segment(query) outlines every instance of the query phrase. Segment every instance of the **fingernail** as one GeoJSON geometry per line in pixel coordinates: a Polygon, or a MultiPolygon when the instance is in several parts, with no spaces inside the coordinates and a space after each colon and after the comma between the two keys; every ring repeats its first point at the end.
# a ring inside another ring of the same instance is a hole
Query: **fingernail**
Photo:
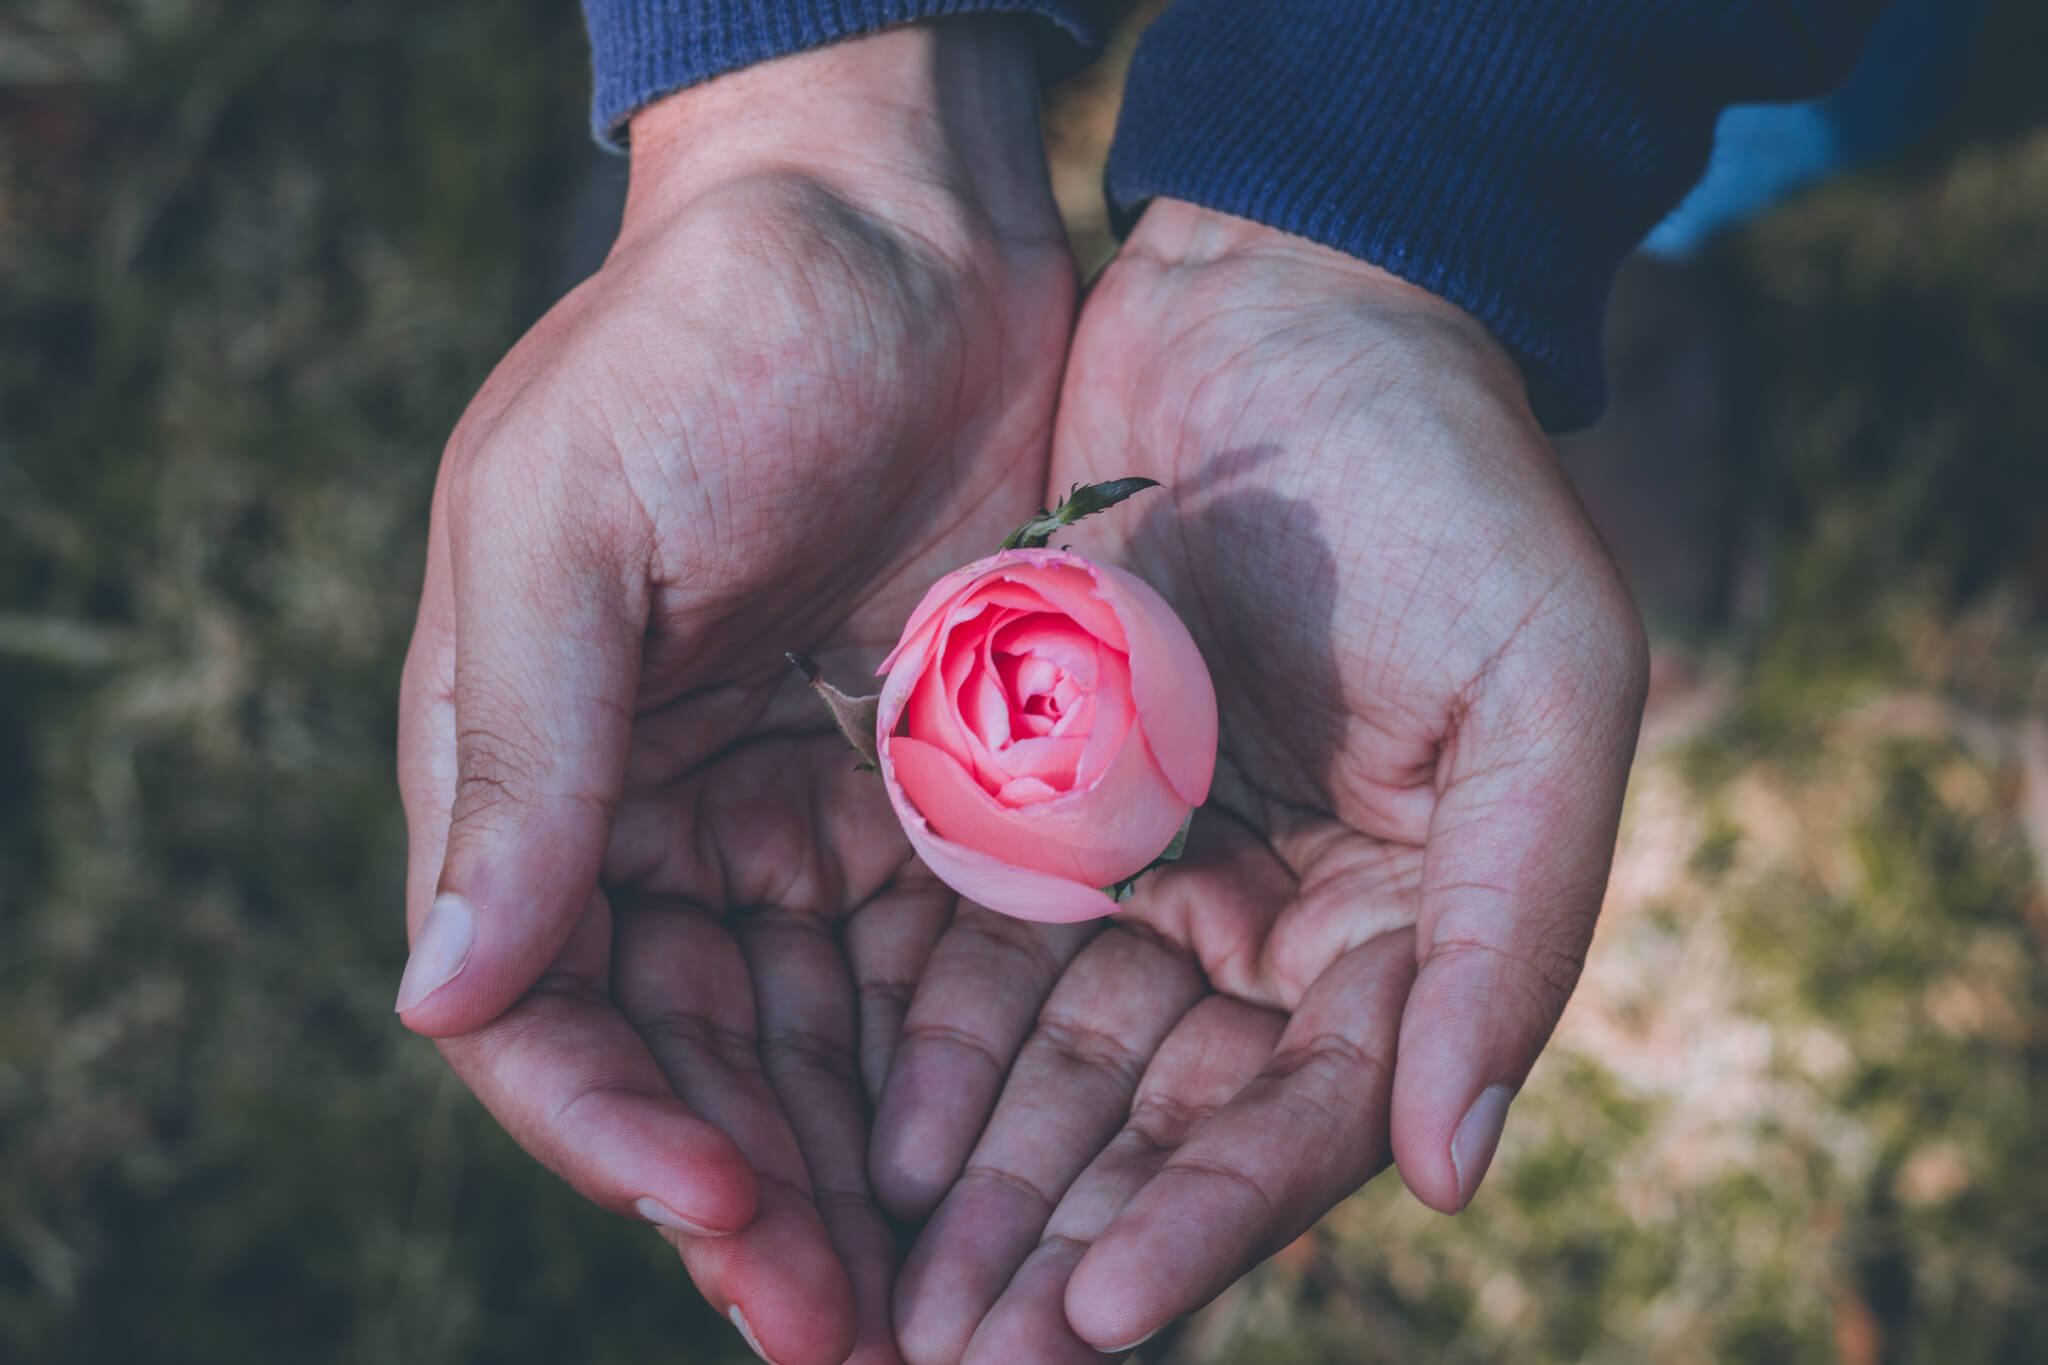
{"type": "Polygon", "coordinates": [[[466,899],[454,894],[444,894],[436,899],[415,941],[402,979],[395,1007],[400,1014],[415,1007],[462,971],[474,941],[474,914],[466,899]]]}
{"type": "Polygon", "coordinates": [[[754,1335],[739,1305],[735,1303],[728,1310],[728,1316],[750,1349],[762,1360],[774,1365],[754,1335]]]}
{"type": "Polygon", "coordinates": [[[1151,1331],[1126,1345],[1108,1349],[1103,1354],[1116,1355],[1122,1355],[1135,1350],[1159,1335],[1163,1331],[1166,1324],[1162,1324],[1151,1331]]]}
{"type": "Polygon", "coordinates": [[[694,1236],[711,1237],[721,1235],[715,1230],[690,1221],[653,1197],[641,1197],[635,1204],[635,1211],[649,1223],[694,1236]]]}
{"type": "Polygon", "coordinates": [[[1472,1104],[1458,1126],[1451,1145],[1450,1155],[1457,1181],[1459,1205],[1461,1209],[1469,1203],[1494,1154],[1502,1133],[1507,1112],[1516,1092],[1512,1087],[1497,1084],[1487,1088],[1472,1104]]]}

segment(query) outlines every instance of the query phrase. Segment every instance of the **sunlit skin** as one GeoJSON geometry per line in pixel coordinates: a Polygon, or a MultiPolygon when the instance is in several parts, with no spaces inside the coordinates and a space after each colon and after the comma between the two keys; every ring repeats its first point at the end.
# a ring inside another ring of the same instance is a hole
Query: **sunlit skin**
{"type": "Polygon", "coordinates": [[[436,492],[427,581],[404,683],[400,767],[412,839],[407,919],[417,937],[439,892],[474,905],[475,937],[457,972],[404,1011],[521,1144],[602,1207],[665,1227],[697,1285],[778,1363],[1093,1359],[1204,1301],[1392,1159],[1426,1203],[1459,1208],[1485,1165],[1453,1166],[1453,1133],[1478,1094],[1520,1084],[1576,977],[1604,878],[1642,691],[1642,645],[1632,609],[1558,473],[1507,356],[1456,309],[1332,252],[1184,204],[1155,202],[1073,326],[1073,276],[1045,179],[1028,45],[1015,28],[974,24],[909,29],[771,63],[663,101],[634,120],[632,199],[612,257],[502,362],[451,439],[436,492]],[[1222,726],[1215,786],[1183,863],[1154,875],[1109,925],[1032,925],[961,905],[915,863],[888,804],[782,654],[796,649],[849,685],[877,665],[926,586],[995,545],[1054,490],[1133,474],[1168,486],[1089,524],[1086,552],[1137,571],[1178,609],[1214,672],[1222,726]],[[899,1279],[885,1209],[923,1230],[899,1279]]]}
{"type": "Polygon", "coordinates": [[[1149,517],[1101,517],[1090,541],[1158,587],[1187,622],[1213,668],[1222,719],[1217,783],[1182,863],[1151,875],[1127,909],[1085,947],[1048,935],[1012,951],[1013,967],[942,941],[917,994],[877,1120],[873,1169],[883,1202],[909,1219],[932,1215],[899,1280],[896,1326],[910,1362],[1088,1361],[1141,1340],[1285,1244],[1391,1159],[1419,1199],[1447,1212],[1467,1203],[1493,1149],[1483,1135],[1452,1148],[1461,1120],[1484,1090],[1520,1086],[1574,985],[1603,889],[1644,690],[1644,646],[1634,608],[1566,486],[1507,356],[1467,317],[1433,297],[1313,244],[1185,204],[1155,202],[1085,305],[1062,398],[1052,485],[1143,474],[1170,490],[1149,517]],[[976,992],[981,979],[1041,980],[1065,958],[1042,1017],[1024,991],[976,992]]]}

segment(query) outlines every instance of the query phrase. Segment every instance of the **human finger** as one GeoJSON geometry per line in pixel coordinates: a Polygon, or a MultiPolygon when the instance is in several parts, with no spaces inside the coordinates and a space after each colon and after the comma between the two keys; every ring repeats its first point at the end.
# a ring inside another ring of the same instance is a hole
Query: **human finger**
{"type": "Polygon", "coordinates": [[[849,1361],[853,1365],[900,1365],[890,1318],[890,1293],[897,1257],[894,1234],[867,1189],[866,1153],[869,1113],[856,1059],[856,1000],[854,982],[830,921],[819,915],[767,909],[744,917],[737,930],[755,988],[760,1054],[766,1076],[791,1126],[808,1173],[813,1200],[852,1290],[856,1328],[849,1361]]]}
{"type": "Polygon", "coordinates": [[[591,510],[619,500],[598,473],[536,472],[487,455],[461,463],[442,496],[447,593],[452,604],[454,651],[451,685],[455,778],[436,893],[415,929],[397,1008],[408,1026],[437,1038],[470,1032],[509,1008],[554,959],[598,882],[612,812],[619,801],[648,611],[646,548],[636,525],[591,510]]]}
{"type": "Polygon", "coordinates": [[[1050,1365],[1084,1365],[1117,1358],[1122,1352],[1102,1353],[1080,1338],[1066,1319],[1065,1298],[1071,1274],[1115,1216],[1153,1178],[1186,1137],[1257,1075],[1283,1031],[1285,1015],[1213,994],[1200,1001],[1169,1033],[1144,1075],[1123,1129],[1076,1179],[1046,1225],[1044,1234],[977,1328],[965,1354],[963,1365],[1000,1365],[1023,1359],[1050,1365]]]}
{"type": "Polygon", "coordinates": [[[1568,671],[1510,660],[1499,681],[1475,702],[1441,760],[1442,788],[1430,825],[1423,871],[1418,939],[1421,967],[1403,1015],[1391,1119],[1393,1151],[1406,1185],[1427,1205],[1452,1213],[1469,1203],[1495,1151],[1511,1100],[1545,1045],[1575,986],[1590,942],[1610,865],[1642,703],[1643,668],[1626,630],[1619,624],[1604,638],[1590,638],[1568,671]]]}
{"type": "Polygon", "coordinates": [[[1086,946],[1062,976],[1016,1060],[1000,1100],[970,1158],[907,1257],[895,1294],[897,1333],[907,1359],[918,1365],[949,1365],[959,1359],[976,1327],[1035,1244],[1067,1187],[1127,1119],[1135,1090],[1157,1046],[1207,989],[1193,956],[1142,931],[1114,924],[1086,946]]]}
{"type": "Polygon", "coordinates": [[[841,939],[857,992],[858,1053],[862,1083],[871,1106],[880,1101],[911,1001],[936,944],[952,920],[956,898],[952,890],[914,865],[847,917],[841,929],[841,939]]]}
{"type": "Polygon", "coordinates": [[[1002,1083],[1041,1006],[1068,963],[1101,927],[1099,922],[1051,925],[1020,921],[963,902],[935,948],[905,1018],[875,1118],[870,1156],[871,1183],[884,1207],[898,1219],[916,1223],[928,1216],[958,1175],[995,1102],[1002,1083]]]}
{"type": "Polygon", "coordinates": [[[604,964],[611,951],[611,917],[601,897],[596,896],[561,954],[561,963],[506,1013],[478,1031],[439,1041],[447,1061],[515,1141],[587,1198],[617,1214],[718,1236],[747,1226],[754,1217],[759,1197],[752,1167],[723,1130],[702,1118],[678,1098],[638,1032],[610,1001],[604,964]]]}
{"type": "Polygon", "coordinates": [[[856,1322],[854,1294],[820,1213],[805,1159],[788,1113],[762,1065],[756,1001],[746,958],[732,934],[712,914],[677,902],[645,898],[624,914],[616,959],[616,988],[621,1007],[660,1064],[666,1088],[729,1136],[757,1173],[761,1191],[759,1216],[730,1235],[706,1237],[686,1227],[665,1227],[698,1287],[760,1351],[784,1365],[837,1365],[854,1346],[856,1322]]]}
{"type": "Polygon", "coordinates": [[[1385,1127],[1400,1009],[1414,972],[1412,935],[1404,929],[1375,938],[1335,959],[1306,989],[1273,1053],[1257,1075],[1185,1141],[1118,1215],[1078,1265],[1066,1290],[1066,1315],[1079,1337],[1112,1354],[1148,1337],[1173,1318],[1199,1307],[1265,1257],[1284,1246],[1387,1162],[1385,1127]]]}

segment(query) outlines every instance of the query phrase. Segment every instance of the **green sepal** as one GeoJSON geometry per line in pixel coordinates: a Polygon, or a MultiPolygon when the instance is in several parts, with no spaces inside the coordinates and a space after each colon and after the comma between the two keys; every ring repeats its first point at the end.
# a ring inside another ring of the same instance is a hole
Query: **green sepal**
{"type": "Polygon", "coordinates": [[[1148,488],[1160,486],[1157,480],[1133,476],[1096,484],[1076,484],[1057,506],[1049,510],[1041,508],[1038,514],[1021,525],[1002,542],[1000,549],[1043,548],[1058,531],[1085,517],[1104,511],[1131,496],[1148,488]]]}
{"type": "Polygon", "coordinates": [[[1135,873],[1113,884],[1099,888],[1115,902],[1121,904],[1130,898],[1139,879],[1148,872],[1178,860],[1184,854],[1193,818],[1192,809],[1171,841],[1159,856],[1135,873]]]}

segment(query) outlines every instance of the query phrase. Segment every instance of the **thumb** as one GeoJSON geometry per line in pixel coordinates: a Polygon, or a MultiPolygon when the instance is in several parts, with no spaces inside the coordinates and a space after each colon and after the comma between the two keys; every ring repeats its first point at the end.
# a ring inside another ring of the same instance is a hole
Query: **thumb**
{"type": "Polygon", "coordinates": [[[1562,1013],[1583,964],[1604,890],[1640,716],[1645,669],[1639,636],[1620,626],[1567,666],[1548,666],[1542,657],[1516,660],[1473,706],[1445,754],[1450,774],[1433,816],[1425,865],[1418,939],[1421,963],[1401,1020],[1391,1120],[1394,1153],[1404,1181],[1424,1204],[1452,1213],[1468,1204],[1494,1153],[1511,1102],[1562,1013]]]}
{"type": "MultiPolygon", "coordinates": [[[[553,965],[596,891],[614,812],[620,798],[648,611],[644,537],[574,523],[570,510],[589,496],[531,496],[518,501],[478,495],[450,516],[448,545],[455,624],[452,690],[455,774],[443,859],[432,905],[416,929],[396,1008],[408,1027],[437,1038],[468,1033],[502,1014],[553,965]]],[[[605,965],[592,963],[590,987],[602,990],[605,965]]]]}

